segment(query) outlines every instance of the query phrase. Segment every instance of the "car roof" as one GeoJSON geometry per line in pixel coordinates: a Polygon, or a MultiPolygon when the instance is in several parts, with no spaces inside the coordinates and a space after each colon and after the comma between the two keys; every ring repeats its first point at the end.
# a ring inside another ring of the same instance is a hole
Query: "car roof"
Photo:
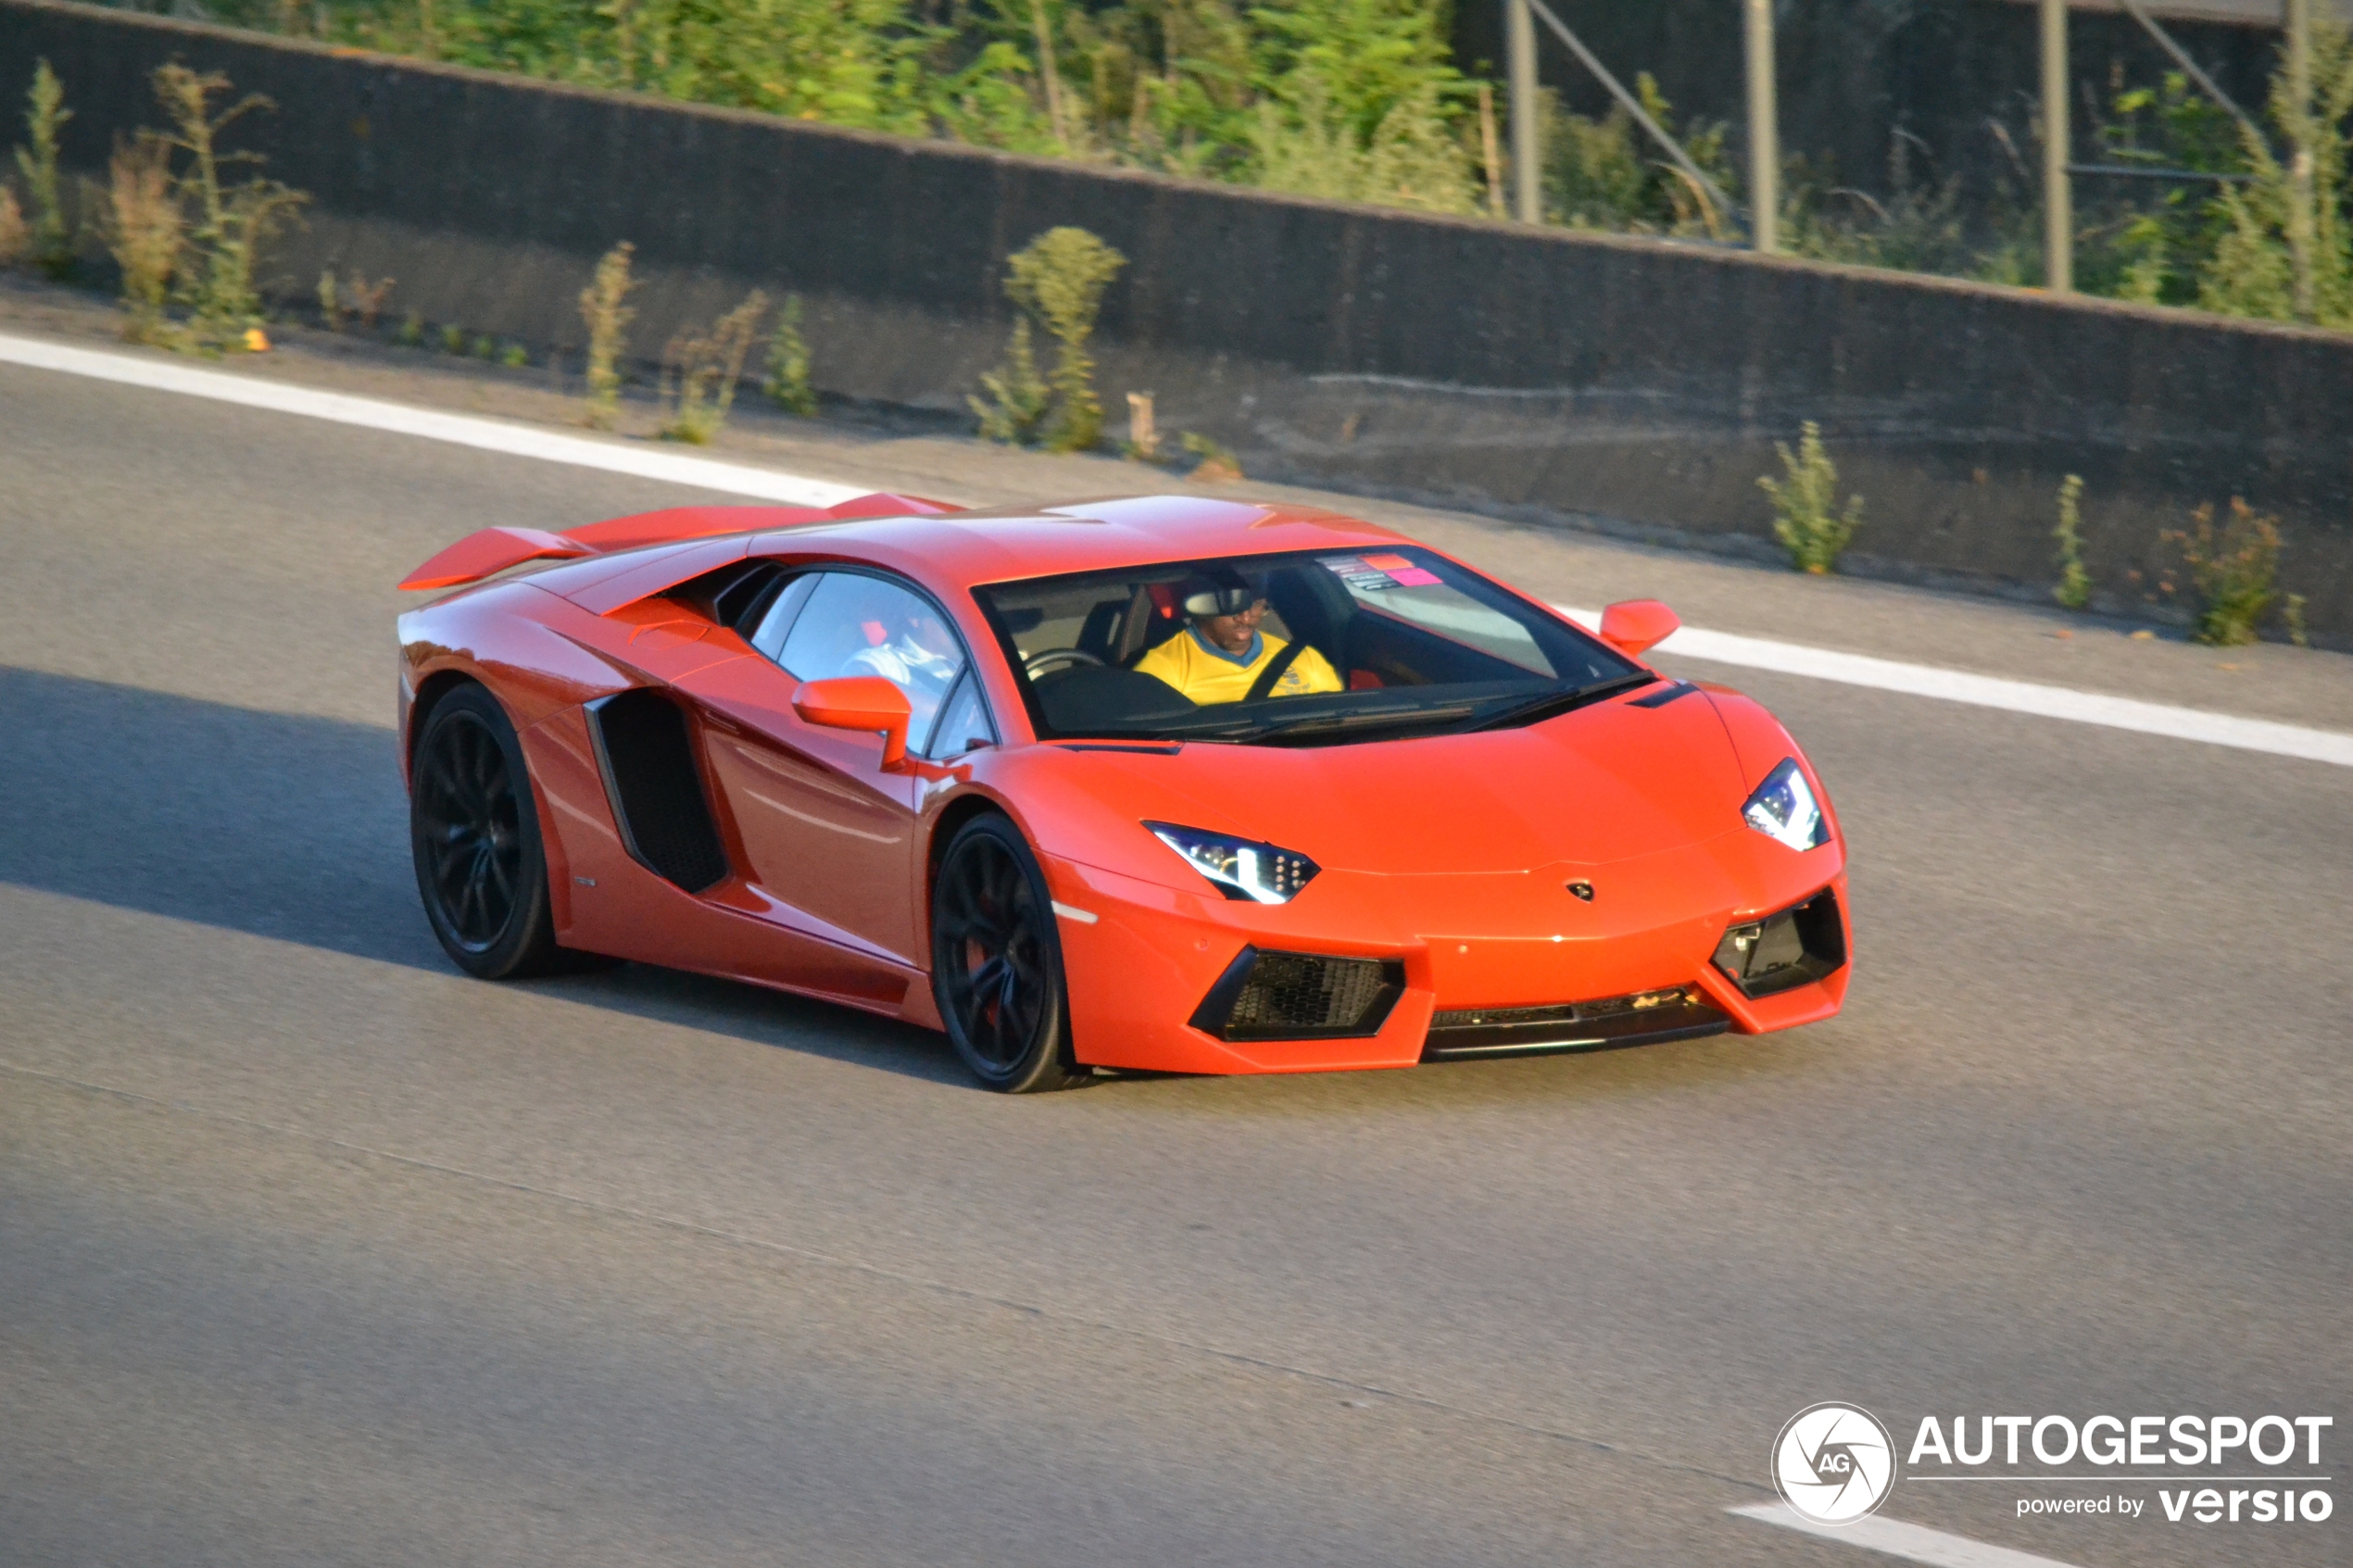
{"type": "Polygon", "coordinates": [[[968,588],[988,583],[1208,558],[1309,550],[1391,547],[1410,540],[1381,525],[1306,506],[1187,495],[1155,495],[1105,497],[1030,508],[969,511],[798,525],[761,533],[750,541],[749,555],[782,558],[848,558],[889,567],[942,588],[968,588]]]}

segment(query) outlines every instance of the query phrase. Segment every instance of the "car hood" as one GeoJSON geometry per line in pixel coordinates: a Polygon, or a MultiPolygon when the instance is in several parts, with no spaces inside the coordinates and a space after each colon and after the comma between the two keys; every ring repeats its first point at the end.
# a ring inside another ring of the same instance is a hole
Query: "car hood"
{"type": "Polygon", "coordinates": [[[1317,747],[1188,744],[1176,753],[1146,756],[1125,750],[1092,752],[1088,760],[1117,780],[1120,798],[1144,816],[1271,842],[1306,854],[1323,867],[1387,874],[1469,873],[1524,870],[1562,861],[1599,866],[1700,842],[1737,829],[1743,790],[1738,762],[1721,722],[1704,696],[1694,692],[1655,709],[1617,700],[1519,729],[1317,747]]]}

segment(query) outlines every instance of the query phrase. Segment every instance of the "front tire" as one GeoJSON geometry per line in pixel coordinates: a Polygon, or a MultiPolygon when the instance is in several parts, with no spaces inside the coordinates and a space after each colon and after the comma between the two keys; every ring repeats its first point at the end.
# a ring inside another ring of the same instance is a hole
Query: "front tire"
{"type": "Polygon", "coordinates": [[[515,730],[497,699],[481,685],[470,684],[451,692],[435,704],[419,734],[412,755],[410,784],[412,852],[421,896],[434,934],[455,963],[479,979],[502,980],[550,973],[567,966],[556,941],[545,855],[529,777],[515,730]]]}
{"type": "Polygon", "coordinates": [[[986,1087],[1004,1093],[1043,1092],[1075,1086],[1089,1076],[1073,1058],[1058,929],[1042,872],[1020,831],[1006,818],[991,813],[972,818],[955,834],[942,858],[932,901],[932,949],[934,995],[950,1041],[971,1072],[986,1087]]]}

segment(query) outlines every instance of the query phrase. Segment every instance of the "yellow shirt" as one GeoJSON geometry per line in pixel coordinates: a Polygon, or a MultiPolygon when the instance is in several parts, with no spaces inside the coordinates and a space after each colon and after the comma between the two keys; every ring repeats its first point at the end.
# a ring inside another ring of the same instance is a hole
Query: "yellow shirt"
{"type": "MultiPolygon", "coordinates": [[[[1236,702],[1246,696],[1261,671],[1289,645],[1281,640],[1260,634],[1255,658],[1242,659],[1213,648],[1189,626],[1145,654],[1134,668],[1169,684],[1199,706],[1236,702]]],[[[1342,690],[1342,684],[1327,661],[1312,647],[1305,647],[1274,685],[1270,696],[1290,696],[1342,690]]]]}

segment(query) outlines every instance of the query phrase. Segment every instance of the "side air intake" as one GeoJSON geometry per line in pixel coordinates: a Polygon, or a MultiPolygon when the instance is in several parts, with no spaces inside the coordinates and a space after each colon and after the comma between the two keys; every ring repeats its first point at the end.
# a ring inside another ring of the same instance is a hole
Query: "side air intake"
{"type": "Polygon", "coordinates": [[[1377,1035],[1403,989],[1403,965],[1394,961],[1244,948],[1208,993],[1190,1020],[1191,1026],[1230,1041],[1364,1037],[1377,1035]]]}
{"type": "Polygon", "coordinates": [[[647,868],[689,893],[701,893],[725,878],[729,868],[709,805],[685,712],[657,690],[640,687],[590,703],[587,717],[610,802],[628,853],[647,868]]]}

